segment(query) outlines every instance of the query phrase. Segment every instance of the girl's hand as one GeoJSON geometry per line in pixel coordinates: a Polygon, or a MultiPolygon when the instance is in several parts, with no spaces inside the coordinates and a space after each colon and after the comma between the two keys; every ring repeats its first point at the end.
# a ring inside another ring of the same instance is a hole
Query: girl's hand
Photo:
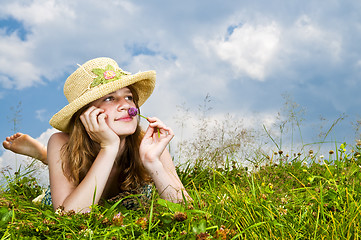
{"type": "Polygon", "coordinates": [[[168,127],[162,122],[156,118],[147,118],[149,123],[150,123],[146,131],[140,146],[139,152],[144,165],[147,169],[151,164],[160,160],[160,157],[168,144],[174,136],[172,129],[168,127]]]}
{"type": "Polygon", "coordinates": [[[119,147],[120,140],[116,133],[108,126],[105,120],[107,116],[102,109],[91,106],[80,116],[80,120],[81,120],[88,134],[92,140],[100,144],[101,148],[105,148],[109,146],[115,146],[116,143],[119,147]]]}

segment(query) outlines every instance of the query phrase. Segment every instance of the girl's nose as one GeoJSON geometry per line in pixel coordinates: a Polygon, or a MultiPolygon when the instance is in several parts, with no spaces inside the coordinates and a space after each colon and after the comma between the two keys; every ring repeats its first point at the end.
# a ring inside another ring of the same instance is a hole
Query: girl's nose
{"type": "Polygon", "coordinates": [[[117,108],[118,111],[127,110],[131,107],[130,106],[128,102],[124,99],[120,99],[122,100],[119,100],[117,108]]]}

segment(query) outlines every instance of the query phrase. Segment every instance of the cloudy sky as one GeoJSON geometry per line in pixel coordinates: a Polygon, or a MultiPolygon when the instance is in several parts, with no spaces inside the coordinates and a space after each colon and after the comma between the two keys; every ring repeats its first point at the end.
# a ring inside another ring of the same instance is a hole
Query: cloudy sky
{"type": "MultiPolygon", "coordinates": [[[[252,125],[275,122],[285,102],[285,94],[289,101],[298,103],[305,112],[302,128],[306,137],[311,141],[318,125],[324,124],[327,129],[339,117],[345,117],[337,126],[332,136],[339,141],[353,141],[356,135],[354,125],[361,117],[361,96],[360,92],[361,62],[361,2],[357,0],[303,1],[197,0],[170,1],[86,0],[0,0],[0,138],[2,139],[16,131],[27,133],[46,142],[47,136],[53,131],[47,121],[67,103],[62,91],[65,78],[81,64],[92,58],[105,56],[115,59],[124,70],[131,72],[153,69],[157,71],[157,86],[153,95],[141,110],[146,115],[158,116],[178,132],[178,127],[174,122],[177,106],[184,104],[195,116],[207,93],[211,98],[212,109],[208,114],[215,117],[230,113],[252,125]]],[[[8,154],[1,148],[0,153],[0,165],[8,161],[8,154]]]]}

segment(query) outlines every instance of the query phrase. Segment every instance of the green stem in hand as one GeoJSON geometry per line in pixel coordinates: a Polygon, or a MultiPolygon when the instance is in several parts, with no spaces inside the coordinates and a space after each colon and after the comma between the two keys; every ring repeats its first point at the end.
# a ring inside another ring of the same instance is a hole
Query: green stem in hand
{"type": "MultiPolygon", "coordinates": [[[[138,109],[136,108],[129,108],[128,111],[129,116],[133,117],[137,115],[139,115],[139,116],[144,118],[144,119],[148,120],[148,118],[144,116],[139,113],[138,114],[138,109]]],[[[159,128],[157,128],[158,134],[158,139],[160,136],[160,132],[159,128]]]]}

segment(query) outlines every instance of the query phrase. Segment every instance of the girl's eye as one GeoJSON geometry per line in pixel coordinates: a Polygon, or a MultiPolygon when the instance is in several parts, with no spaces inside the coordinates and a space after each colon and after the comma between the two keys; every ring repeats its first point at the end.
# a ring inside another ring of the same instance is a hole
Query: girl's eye
{"type": "Polygon", "coordinates": [[[125,99],[131,101],[133,101],[133,96],[129,95],[130,96],[126,96],[125,99]]]}
{"type": "Polygon", "coordinates": [[[114,97],[110,96],[108,97],[107,97],[103,100],[106,102],[114,100],[114,97]]]}

